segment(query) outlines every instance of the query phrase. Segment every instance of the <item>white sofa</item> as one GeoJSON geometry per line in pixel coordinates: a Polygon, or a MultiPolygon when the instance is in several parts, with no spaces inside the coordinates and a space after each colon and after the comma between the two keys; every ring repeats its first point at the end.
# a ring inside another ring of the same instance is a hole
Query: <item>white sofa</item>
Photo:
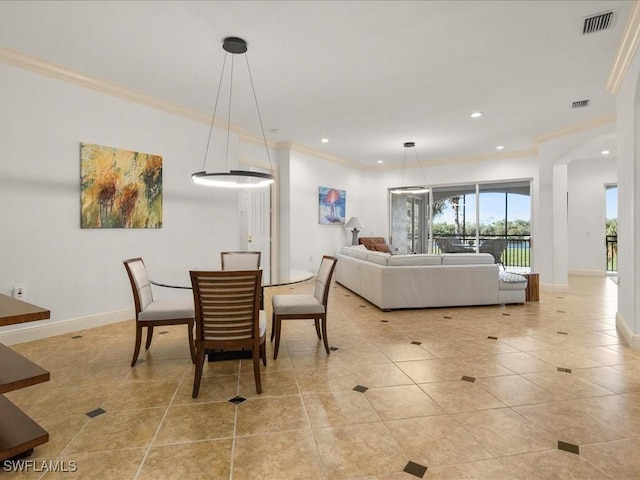
{"type": "Polygon", "coordinates": [[[494,262],[493,255],[486,253],[472,254],[439,254],[392,255],[385,253],[368,250],[362,246],[345,246],[336,255],[339,260],[336,267],[335,277],[337,282],[377,306],[383,310],[416,308],[524,303],[527,283],[526,277],[503,272],[494,262]]]}

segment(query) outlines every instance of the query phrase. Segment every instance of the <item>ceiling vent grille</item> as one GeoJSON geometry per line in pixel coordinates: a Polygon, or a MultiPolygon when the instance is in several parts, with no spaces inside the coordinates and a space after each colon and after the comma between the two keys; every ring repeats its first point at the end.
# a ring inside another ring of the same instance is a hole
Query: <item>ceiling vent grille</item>
{"type": "Polygon", "coordinates": [[[584,18],[583,27],[582,31],[583,35],[600,31],[608,29],[613,27],[615,17],[614,15],[614,11],[609,11],[601,13],[588,17],[584,18]]]}
{"type": "Polygon", "coordinates": [[[590,100],[581,100],[579,101],[574,101],[572,105],[572,108],[580,108],[589,106],[590,100]]]}

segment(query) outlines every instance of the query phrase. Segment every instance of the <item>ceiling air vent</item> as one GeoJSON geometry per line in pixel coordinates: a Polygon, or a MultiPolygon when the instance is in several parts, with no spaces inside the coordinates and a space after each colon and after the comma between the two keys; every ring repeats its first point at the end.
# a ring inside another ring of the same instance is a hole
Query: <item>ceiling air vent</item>
{"type": "Polygon", "coordinates": [[[574,101],[572,105],[572,108],[580,108],[589,106],[590,100],[581,100],[579,101],[574,101]]]}
{"type": "Polygon", "coordinates": [[[615,18],[614,11],[613,10],[604,12],[584,18],[583,26],[582,31],[583,35],[600,31],[608,29],[613,27],[614,22],[615,18]]]}

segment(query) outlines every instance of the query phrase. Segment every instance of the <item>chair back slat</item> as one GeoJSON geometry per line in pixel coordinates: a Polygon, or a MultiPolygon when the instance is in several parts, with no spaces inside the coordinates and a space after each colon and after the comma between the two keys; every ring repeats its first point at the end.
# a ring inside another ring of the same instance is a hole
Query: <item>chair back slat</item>
{"type": "Polygon", "coordinates": [[[314,295],[319,302],[326,306],[327,304],[329,288],[332,276],[337,262],[337,258],[330,256],[323,256],[316,279],[314,295]]]}
{"type": "Polygon", "coordinates": [[[261,252],[255,251],[235,251],[231,252],[221,252],[221,264],[222,270],[256,270],[260,268],[261,252]]]}
{"type": "Polygon", "coordinates": [[[133,290],[134,296],[134,301],[137,313],[145,310],[147,306],[153,302],[153,297],[151,287],[146,268],[142,259],[140,258],[133,258],[123,262],[127,271],[133,290]]]}
{"type": "Polygon", "coordinates": [[[194,296],[196,328],[196,341],[219,341],[250,340],[259,337],[259,306],[262,270],[244,270],[240,271],[222,271],[212,272],[190,271],[194,296]]]}

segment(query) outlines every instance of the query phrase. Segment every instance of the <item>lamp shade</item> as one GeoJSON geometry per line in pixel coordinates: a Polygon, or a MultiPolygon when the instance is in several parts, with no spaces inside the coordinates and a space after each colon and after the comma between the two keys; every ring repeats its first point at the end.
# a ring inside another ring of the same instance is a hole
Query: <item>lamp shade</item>
{"type": "Polygon", "coordinates": [[[361,220],[357,217],[351,217],[347,223],[344,225],[348,228],[362,229],[365,228],[365,227],[361,220]]]}

